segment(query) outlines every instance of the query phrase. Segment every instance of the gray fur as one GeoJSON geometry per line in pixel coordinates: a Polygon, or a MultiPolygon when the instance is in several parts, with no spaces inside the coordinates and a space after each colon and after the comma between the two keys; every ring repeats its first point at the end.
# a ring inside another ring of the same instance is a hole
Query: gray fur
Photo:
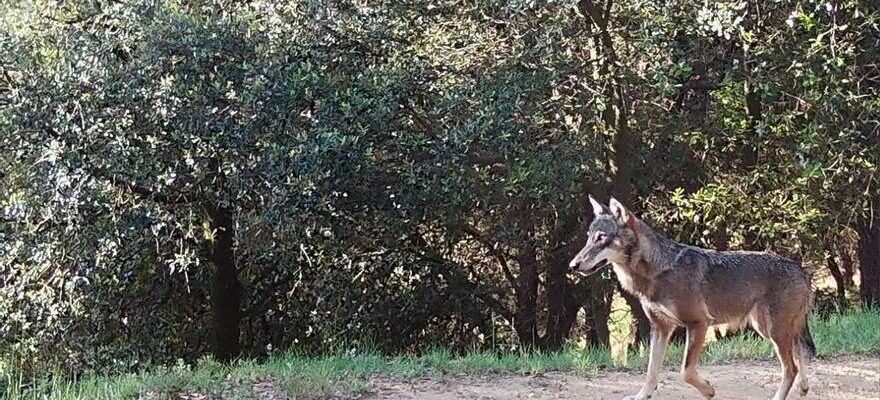
{"type": "Polygon", "coordinates": [[[810,278],[797,262],[769,252],[719,251],[681,244],[665,237],[637,219],[619,203],[612,199],[610,210],[603,208],[592,221],[586,245],[569,264],[573,270],[588,275],[610,263],[623,289],[639,298],[652,326],[652,359],[649,363],[648,380],[640,393],[627,399],[645,399],[653,392],[665,343],[676,325],[688,328],[688,346],[682,371],[685,381],[695,386],[707,398],[714,396],[714,390],[708,382],[699,377],[695,369],[708,326],[723,324],[736,328],[748,323],[763,336],[773,341],[784,370],[783,383],[773,399],[784,400],[791,386],[796,383],[803,394],[807,391],[805,363],[815,352],[807,325],[807,316],[811,300],[810,278]]]}

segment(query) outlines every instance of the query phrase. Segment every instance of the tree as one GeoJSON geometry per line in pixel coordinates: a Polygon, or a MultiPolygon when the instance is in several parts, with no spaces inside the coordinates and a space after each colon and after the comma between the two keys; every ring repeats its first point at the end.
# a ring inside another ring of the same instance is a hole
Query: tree
{"type": "MultiPolygon", "coordinates": [[[[128,369],[211,353],[224,360],[284,349],[312,352],[371,345],[390,353],[450,345],[454,350],[527,348],[558,349],[575,334],[596,346],[610,345],[608,321],[614,288],[609,276],[581,279],[567,275],[566,264],[585,239],[588,194],[617,197],[658,229],[685,243],[723,249],[768,249],[829,269],[839,281],[837,303],[853,278],[850,253],[858,255],[863,303],[876,304],[878,123],[877,12],[868,2],[819,3],[734,1],[663,4],[632,2],[431,3],[308,1],[287,2],[207,0],[145,4],[100,1],[56,3],[34,0],[0,5],[0,263],[0,325],[0,356],[38,371],[63,363],[79,371],[128,369]]],[[[648,329],[636,300],[629,298],[642,337],[648,329]]]]}

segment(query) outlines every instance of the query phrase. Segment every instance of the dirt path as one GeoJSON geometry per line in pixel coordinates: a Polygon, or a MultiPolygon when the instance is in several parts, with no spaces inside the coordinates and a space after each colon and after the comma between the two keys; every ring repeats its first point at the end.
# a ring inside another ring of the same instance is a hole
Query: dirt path
{"type": "MultiPolygon", "coordinates": [[[[364,399],[414,399],[435,400],[458,399],[572,399],[619,400],[638,391],[643,378],[642,372],[600,372],[589,376],[570,373],[551,373],[525,376],[519,375],[469,377],[419,378],[405,381],[379,377],[371,379],[369,391],[364,399]]],[[[793,391],[789,399],[880,400],[880,356],[865,357],[852,357],[815,361],[810,368],[810,393],[802,398],[793,391]]],[[[763,361],[750,361],[700,367],[701,374],[715,386],[717,399],[734,400],[768,399],[773,395],[779,383],[781,372],[777,364],[763,361]]],[[[680,380],[675,368],[669,367],[653,397],[656,400],[689,399],[703,399],[697,391],[680,380]]]]}

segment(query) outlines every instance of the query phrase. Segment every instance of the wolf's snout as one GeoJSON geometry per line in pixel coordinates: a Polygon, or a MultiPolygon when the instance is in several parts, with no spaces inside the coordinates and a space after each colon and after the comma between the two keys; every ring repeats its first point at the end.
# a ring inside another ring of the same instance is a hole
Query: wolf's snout
{"type": "Polygon", "coordinates": [[[578,259],[573,259],[573,260],[569,262],[568,267],[569,271],[572,272],[576,271],[580,262],[578,259]]]}

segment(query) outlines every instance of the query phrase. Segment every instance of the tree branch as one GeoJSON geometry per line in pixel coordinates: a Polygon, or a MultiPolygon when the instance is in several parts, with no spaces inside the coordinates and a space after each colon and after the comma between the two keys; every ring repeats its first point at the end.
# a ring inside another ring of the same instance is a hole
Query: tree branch
{"type": "Polygon", "coordinates": [[[129,179],[124,179],[118,175],[114,175],[108,178],[109,182],[115,186],[126,189],[131,192],[149,200],[166,205],[175,205],[193,203],[194,201],[189,194],[182,193],[170,194],[160,193],[144,185],[129,179]]]}
{"type": "MultiPolygon", "coordinates": [[[[599,37],[606,52],[608,58],[611,64],[616,64],[618,60],[611,37],[607,29],[608,22],[607,18],[603,16],[602,10],[598,9],[591,0],[582,0],[578,2],[578,7],[581,12],[589,17],[590,21],[599,31],[599,37]]],[[[606,6],[609,10],[612,6],[610,0],[606,6]]]]}
{"type": "Polygon", "coordinates": [[[97,16],[99,14],[97,13],[89,15],[79,15],[69,19],[63,19],[50,15],[44,15],[43,17],[49,20],[63,24],[67,25],[71,25],[88,21],[97,16]]]}
{"type": "Polygon", "coordinates": [[[483,245],[490,254],[498,260],[502,268],[502,270],[506,278],[514,288],[515,293],[518,293],[520,289],[515,278],[510,269],[507,260],[503,253],[498,250],[493,241],[480,232],[475,227],[465,224],[462,227],[463,231],[471,236],[483,245]]]}
{"type": "Polygon", "coordinates": [[[441,268],[450,279],[455,279],[469,288],[465,288],[478,299],[498,313],[507,321],[512,324],[515,318],[515,312],[509,309],[487,291],[481,290],[482,285],[478,282],[472,282],[466,277],[456,271],[462,269],[460,265],[437,254],[432,249],[428,249],[421,255],[421,259],[428,261],[441,268]],[[449,263],[459,267],[451,269],[449,263]]]}
{"type": "MultiPolygon", "coordinates": [[[[96,168],[89,164],[86,170],[95,178],[108,181],[112,185],[125,189],[146,199],[166,205],[176,205],[196,202],[189,194],[182,193],[172,194],[161,193],[143,184],[137,182],[132,179],[128,179],[118,174],[109,174],[96,168]]],[[[47,127],[43,130],[51,137],[58,140],[65,140],[62,136],[51,127],[47,127]]]]}

